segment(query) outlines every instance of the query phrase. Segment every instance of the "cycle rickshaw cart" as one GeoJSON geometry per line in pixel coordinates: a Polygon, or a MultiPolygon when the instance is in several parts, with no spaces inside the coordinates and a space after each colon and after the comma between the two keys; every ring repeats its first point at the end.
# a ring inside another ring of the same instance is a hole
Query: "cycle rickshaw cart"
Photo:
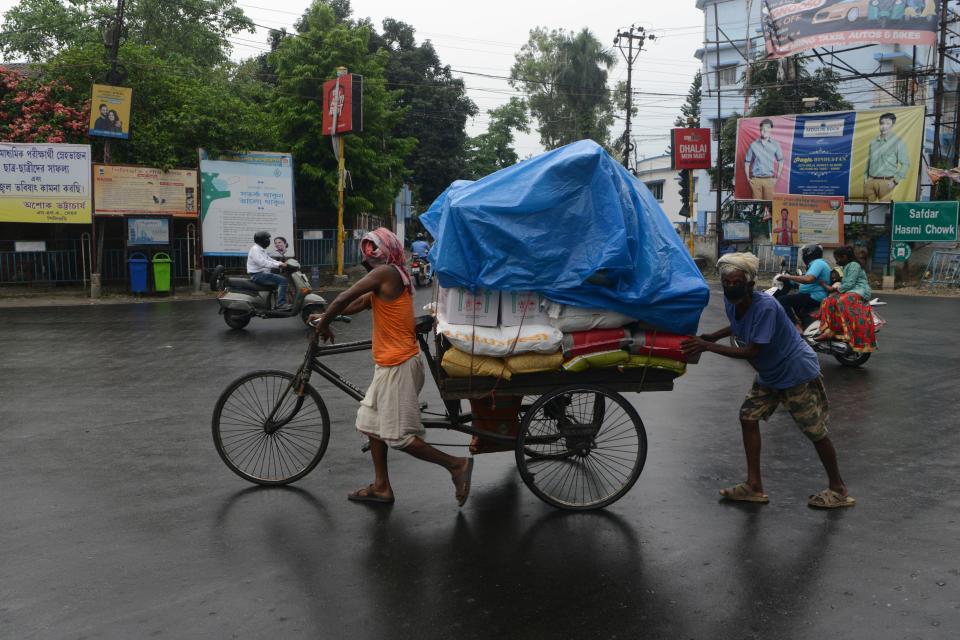
{"type": "MultiPolygon", "coordinates": [[[[442,336],[435,336],[432,351],[429,338],[434,326],[433,316],[420,316],[416,322],[417,341],[443,401],[444,413],[422,411],[423,425],[428,429],[444,429],[472,435],[504,447],[512,446],[521,479],[535,495],[554,507],[575,510],[599,509],[613,503],[627,493],[639,477],[646,460],[647,440],[642,419],[621,393],[672,390],[676,371],[653,367],[590,369],[576,374],[563,371],[519,374],[508,380],[492,377],[449,377],[440,365],[444,351],[450,347],[442,336]],[[477,428],[478,417],[462,409],[461,401],[487,398],[524,399],[517,407],[518,427],[505,433],[477,428]]],[[[319,392],[309,382],[314,373],[359,402],[365,393],[322,361],[324,357],[370,349],[370,340],[320,346],[313,335],[301,366],[296,372],[256,371],[236,379],[221,394],[213,414],[212,429],[217,452],[230,469],[248,481],[263,485],[284,485],[301,479],[316,467],[325,453],[330,435],[330,417],[319,392]]]]}

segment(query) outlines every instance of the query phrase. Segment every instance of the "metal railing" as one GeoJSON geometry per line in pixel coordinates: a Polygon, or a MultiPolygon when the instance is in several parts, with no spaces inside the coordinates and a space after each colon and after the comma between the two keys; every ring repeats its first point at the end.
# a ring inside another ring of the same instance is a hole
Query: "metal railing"
{"type": "MultiPolygon", "coordinates": [[[[85,233],[80,239],[47,241],[52,248],[44,252],[0,251],[0,284],[15,284],[32,283],[59,284],[88,283],[92,250],[89,234],[85,233]]],[[[302,231],[294,242],[296,257],[303,267],[333,268],[336,263],[336,231],[331,229],[306,231],[322,231],[322,237],[304,239],[302,231]]],[[[195,228],[187,228],[187,237],[173,239],[168,249],[172,262],[172,278],[175,283],[191,283],[197,241],[195,228]]],[[[99,267],[102,283],[125,282],[129,277],[127,262],[129,251],[125,250],[119,238],[106,239],[99,267]]],[[[222,263],[229,272],[241,273],[246,271],[246,256],[204,256],[202,264],[205,269],[210,269],[222,263]]],[[[360,263],[355,231],[347,230],[344,251],[344,265],[351,266],[360,263]]]]}
{"type": "Polygon", "coordinates": [[[929,261],[920,283],[920,287],[960,287],[960,252],[942,251],[934,251],[929,261]]]}

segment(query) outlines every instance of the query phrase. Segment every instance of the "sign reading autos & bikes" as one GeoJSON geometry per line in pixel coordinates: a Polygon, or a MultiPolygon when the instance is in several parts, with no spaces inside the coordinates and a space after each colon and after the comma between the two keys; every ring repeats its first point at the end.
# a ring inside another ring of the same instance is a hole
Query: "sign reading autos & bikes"
{"type": "Polygon", "coordinates": [[[761,19],[768,58],[778,58],[819,47],[845,47],[870,44],[898,44],[905,47],[916,46],[930,46],[936,44],[937,20],[942,0],[761,0],[761,19]]]}
{"type": "Polygon", "coordinates": [[[90,182],[91,150],[89,145],[0,143],[0,222],[55,223],[89,224],[91,220],[91,195],[90,182]]]}
{"type": "Polygon", "coordinates": [[[707,128],[676,128],[671,130],[672,163],[675,170],[698,169],[711,168],[711,130],[707,128]]]}
{"type": "Polygon", "coordinates": [[[891,238],[893,242],[954,242],[958,240],[958,208],[960,204],[956,201],[944,202],[894,202],[892,216],[892,234],[891,238]]]}

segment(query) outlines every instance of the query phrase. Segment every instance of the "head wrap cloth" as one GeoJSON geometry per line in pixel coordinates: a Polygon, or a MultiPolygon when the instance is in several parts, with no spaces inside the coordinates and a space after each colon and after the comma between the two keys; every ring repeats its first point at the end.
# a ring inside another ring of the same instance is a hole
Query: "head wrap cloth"
{"type": "Polygon", "coordinates": [[[733,270],[738,270],[744,273],[749,282],[753,282],[757,275],[759,268],[759,259],[751,253],[746,252],[740,253],[729,253],[722,256],[717,263],[717,267],[722,275],[733,270]]]}
{"type": "Polygon", "coordinates": [[[393,232],[385,228],[381,227],[365,234],[360,241],[359,246],[363,261],[367,262],[373,265],[380,264],[392,266],[397,270],[401,277],[404,286],[412,293],[413,289],[410,276],[406,266],[406,258],[401,241],[393,232]]]}

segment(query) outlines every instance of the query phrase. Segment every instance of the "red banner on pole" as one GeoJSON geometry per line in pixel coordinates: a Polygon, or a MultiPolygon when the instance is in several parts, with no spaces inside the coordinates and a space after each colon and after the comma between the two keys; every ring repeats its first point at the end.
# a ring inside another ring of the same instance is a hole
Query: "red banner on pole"
{"type": "Polygon", "coordinates": [[[706,169],[712,167],[711,156],[711,130],[707,128],[676,128],[671,130],[672,156],[672,168],[677,170],[690,169],[706,169]]]}
{"type": "Polygon", "coordinates": [[[352,114],[352,74],[345,74],[324,83],[323,88],[323,116],[322,127],[324,135],[337,135],[353,131],[352,114]]]}

